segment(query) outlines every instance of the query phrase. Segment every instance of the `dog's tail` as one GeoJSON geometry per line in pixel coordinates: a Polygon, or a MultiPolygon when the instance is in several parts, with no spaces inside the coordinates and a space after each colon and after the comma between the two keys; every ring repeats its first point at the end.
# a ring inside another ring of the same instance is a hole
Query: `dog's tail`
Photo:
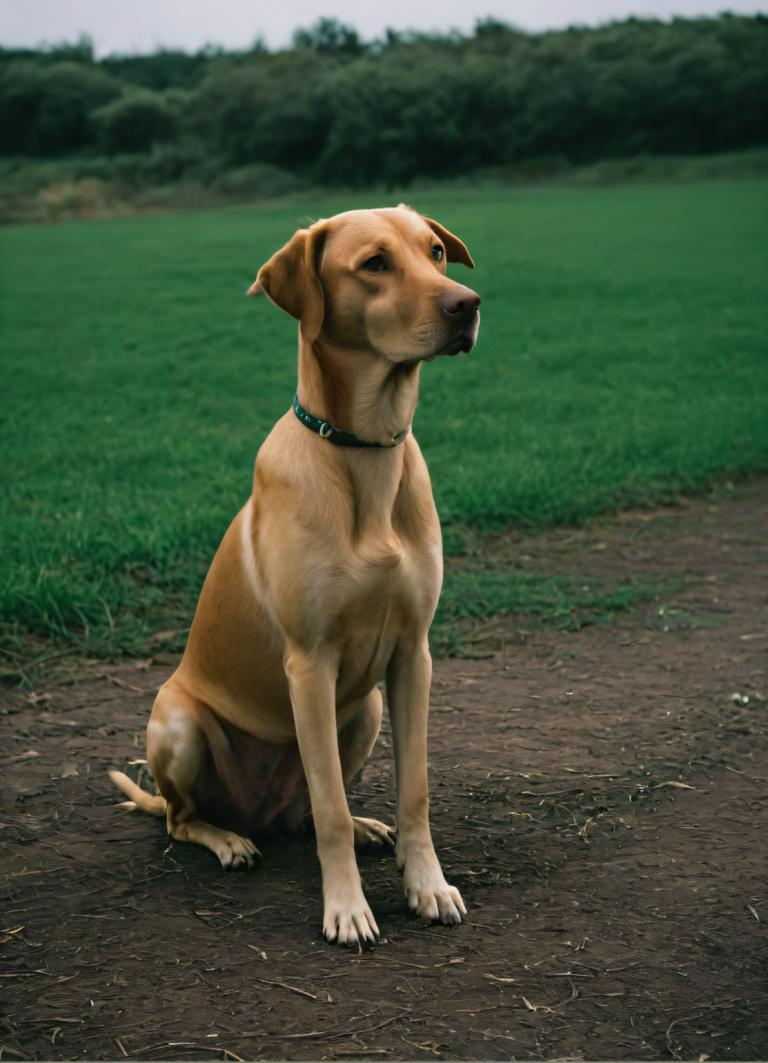
{"type": "Polygon", "coordinates": [[[108,773],[112,781],[130,800],[120,803],[120,807],[131,811],[137,808],[152,815],[161,816],[165,814],[167,805],[166,799],[159,795],[154,796],[148,793],[131,780],[127,775],[120,771],[110,770],[108,773]]]}

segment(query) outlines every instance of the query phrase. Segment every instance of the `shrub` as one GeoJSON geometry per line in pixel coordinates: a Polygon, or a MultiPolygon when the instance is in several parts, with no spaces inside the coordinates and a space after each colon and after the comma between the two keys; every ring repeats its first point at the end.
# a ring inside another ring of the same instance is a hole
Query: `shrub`
{"type": "Polygon", "coordinates": [[[163,95],[149,90],[138,89],[129,91],[105,106],[95,111],[92,116],[102,145],[110,153],[145,151],[157,143],[172,140],[176,134],[178,126],[178,112],[163,95]]]}
{"type": "Polygon", "coordinates": [[[269,164],[254,164],[223,172],[212,184],[213,189],[228,198],[243,200],[269,199],[297,191],[304,187],[304,182],[295,175],[269,164]]]}
{"type": "Polygon", "coordinates": [[[37,193],[45,221],[75,216],[85,218],[95,216],[113,206],[114,196],[108,184],[96,178],[85,178],[74,181],[64,181],[47,186],[37,193]]]}

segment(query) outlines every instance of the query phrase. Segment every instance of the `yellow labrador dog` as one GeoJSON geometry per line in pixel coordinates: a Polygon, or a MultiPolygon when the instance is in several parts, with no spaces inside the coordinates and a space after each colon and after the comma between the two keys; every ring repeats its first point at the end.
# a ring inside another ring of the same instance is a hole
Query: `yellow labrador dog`
{"type": "Polygon", "coordinates": [[[425,919],[457,924],[466,910],[459,892],[445,880],[432,842],[428,817],[427,720],[431,675],[428,635],[442,580],[441,534],[427,468],[411,429],[422,361],[472,349],[479,327],[478,294],[446,277],[446,261],[474,265],[465,244],[441,225],[402,205],[396,208],[348,211],[299,231],[261,268],[249,294],[261,291],[299,321],[298,387],[293,408],[279,420],[257,454],[252,495],[228,529],[206,577],[182,662],[157,695],[147,729],[148,760],[161,796],[150,796],[119,771],[110,776],[130,800],[124,806],[166,815],[171,837],[207,846],[226,868],[250,867],[259,854],[250,838],[271,825],[296,826],[306,817],[309,798],[323,880],[325,937],[348,945],[374,941],[379,931],[362,889],[353,845],[390,841],[390,829],[379,821],[351,817],[344,788],[366,762],[379,732],[383,701],[377,683],[385,676],[394,745],[397,789],[397,855],[409,907],[425,919]]]}

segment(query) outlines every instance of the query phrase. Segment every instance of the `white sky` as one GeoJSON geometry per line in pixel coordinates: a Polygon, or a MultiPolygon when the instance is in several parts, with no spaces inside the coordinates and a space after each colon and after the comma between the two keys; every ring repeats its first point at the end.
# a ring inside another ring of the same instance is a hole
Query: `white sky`
{"type": "Polygon", "coordinates": [[[379,0],[375,3],[363,0],[199,0],[0,0],[0,44],[7,46],[73,41],[84,32],[93,38],[99,56],[111,52],[147,52],[161,45],[195,50],[208,42],[229,47],[247,47],[260,34],[272,47],[287,44],[295,27],[309,25],[322,16],[336,17],[355,26],[365,40],[380,35],[387,26],[425,30],[455,28],[469,31],[478,17],[492,16],[532,31],[574,24],[593,24],[634,15],[655,17],[713,15],[724,9],[739,13],[768,13],[768,2],[745,2],[741,0],[546,0],[419,0],[379,0]]]}

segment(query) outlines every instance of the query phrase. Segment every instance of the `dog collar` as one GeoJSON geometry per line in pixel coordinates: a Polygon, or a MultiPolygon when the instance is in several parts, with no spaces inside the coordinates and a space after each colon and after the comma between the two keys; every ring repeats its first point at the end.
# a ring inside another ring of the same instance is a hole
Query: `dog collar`
{"type": "Polygon", "coordinates": [[[336,428],[329,423],[314,416],[300,405],[297,392],[293,399],[292,407],[296,416],[304,426],[316,433],[336,446],[357,447],[391,448],[396,446],[404,440],[408,433],[408,427],[390,438],[386,443],[364,440],[352,433],[336,428]]]}

